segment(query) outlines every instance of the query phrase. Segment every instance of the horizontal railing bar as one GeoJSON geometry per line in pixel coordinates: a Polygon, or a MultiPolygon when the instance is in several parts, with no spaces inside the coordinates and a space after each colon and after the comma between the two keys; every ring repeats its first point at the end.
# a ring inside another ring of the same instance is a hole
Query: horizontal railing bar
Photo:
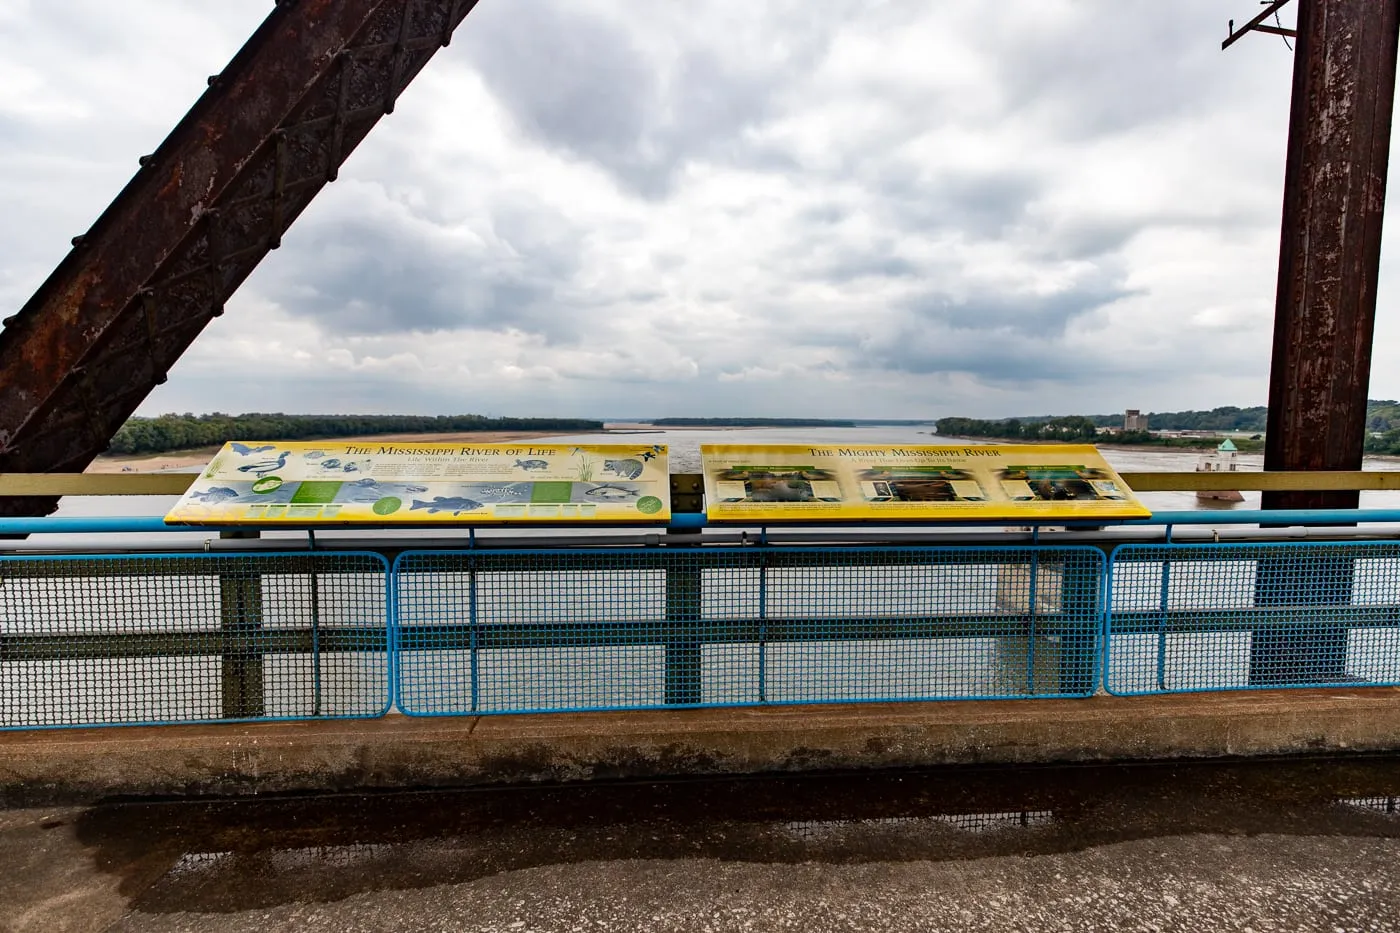
{"type": "MultiPolygon", "coordinates": [[[[1297,548],[1310,546],[1315,542],[1230,540],[1221,542],[1201,541],[1178,543],[1127,543],[1113,550],[1116,567],[1168,564],[1226,562],[1232,564],[1278,558],[1290,558],[1297,553],[1297,548]]],[[[1392,540],[1364,540],[1360,541],[1327,541],[1329,558],[1335,560],[1377,559],[1379,548],[1382,558],[1388,558],[1397,543],[1392,540]]]]}
{"type": "MultiPolygon", "coordinates": [[[[740,620],[587,622],[583,623],[493,623],[476,625],[476,646],[479,650],[593,647],[658,646],[679,642],[710,644],[741,643],[795,643],[933,639],[1006,638],[1027,637],[1033,621],[1037,635],[1049,636],[1070,634],[1085,637],[1096,635],[1097,619],[1065,618],[1054,612],[1037,615],[1007,613],[906,617],[895,617],[740,620]]],[[[400,652],[435,650],[470,650],[473,626],[467,623],[400,624],[400,652]]]]}
{"type": "Polygon", "coordinates": [[[874,567],[1025,567],[1034,552],[1043,566],[1059,570],[1063,563],[1081,564],[1093,551],[1075,546],[1043,546],[1032,551],[1027,545],[1010,543],[1004,546],[986,545],[959,547],[880,545],[834,548],[707,548],[678,551],[643,549],[621,553],[615,550],[592,552],[584,549],[559,552],[460,550],[432,558],[416,554],[396,569],[403,586],[413,587],[413,577],[424,574],[485,573],[546,573],[575,571],[652,572],[689,568],[705,570],[752,570],[764,565],[769,569],[868,569],[874,567]],[[859,555],[863,562],[855,565],[848,560],[851,554],[859,555]]]}
{"type": "MultiPolygon", "coordinates": [[[[1063,617],[1059,613],[971,614],[938,616],[795,619],[671,621],[649,620],[479,624],[476,628],[478,650],[591,647],[659,646],[678,641],[713,644],[770,642],[867,641],[920,638],[1015,638],[1029,635],[1033,623],[1038,636],[1090,636],[1098,621],[1063,617]]],[[[311,654],[314,634],[307,628],[267,628],[244,633],[215,631],[17,634],[0,636],[0,662],[23,662],[235,655],[311,654]]],[[[470,649],[472,626],[467,622],[400,625],[401,651],[470,649]]],[[[316,649],[322,653],[385,652],[386,629],[372,626],[326,626],[316,634],[316,649]]]]}
{"type": "MultiPolygon", "coordinates": [[[[735,619],[688,622],[655,620],[479,624],[476,628],[478,649],[523,649],[584,647],[658,646],[677,641],[720,643],[854,641],[923,638],[1026,638],[1033,624],[1037,635],[1083,637],[1090,622],[1053,611],[1032,615],[1023,612],[903,617],[735,619]]],[[[266,654],[311,654],[314,634],[308,628],[278,628],[241,633],[218,631],[11,634],[0,636],[0,662],[21,662],[266,654]]],[[[1303,605],[1214,609],[1193,609],[1116,611],[1112,614],[1114,635],[1183,634],[1255,630],[1274,625],[1294,626],[1324,610],[1345,611],[1344,620],[1329,614],[1327,622],[1349,628],[1400,628],[1400,606],[1323,607],[1303,605]]],[[[401,651],[467,650],[472,642],[470,623],[401,624],[401,651]]],[[[388,638],[382,626],[323,626],[314,637],[321,653],[384,652],[388,638]]]]}
{"type": "MultiPolygon", "coordinates": [[[[1160,511],[1145,519],[1088,519],[1072,520],[1047,518],[1039,522],[1026,519],[987,521],[943,521],[890,523],[887,527],[926,528],[1045,525],[1060,527],[1099,527],[1114,525],[1126,528],[1172,525],[1264,524],[1277,526],[1370,523],[1400,523],[1400,509],[1332,509],[1328,510],[1228,510],[1160,511]]],[[[0,534],[155,533],[171,532],[212,534],[228,530],[248,530],[247,526],[169,526],[158,516],[125,516],[121,517],[60,517],[0,519],[0,534]]],[[[352,525],[331,527],[280,523],[265,529],[279,531],[316,531],[414,530],[405,525],[352,525]]],[[[708,528],[704,515],[673,515],[671,528],[708,528]]],[[[878,523],[852,523],[844,528],[879,527],[878,523]]],[[[448,527],[439,524],[431,526],[414,526],[419,529],[448,527]]]]}
{"type": "Polygon", "coordinates": [[[43,662],[202,656],[217,657],[225,655],[250,657],[259,655],[368,652],[387,652],[388,635],[385,626],[337,626],[322,626],[314,636],[310,628],[265,628],[247,632],[207,631],[16,634],[0,635],[0,662],[43,662]]]}
{"type": "MultiPolygon", "coordinates": [[[[769,531],[767,538],[772,553],[796,547],[867,549],[893,547],[981,548],[1092,547],[1106,552],[1123,545],[1206,544],[1359,543],[1400,539],[1400,523],[1353,526],[1298,526],[1276,529],[1246,527],[1174,526],[1168,539],[1165,526],[1114,527],[1103,531],[1086,530],[1029,532],[968,528],[940,529],[847,529],[839,533],[769,531]]],[[[237,557],[295,550],[299,554],[339,555],[348,552],[375,552],[391,562],[404,551],[471,550],[465,537],[393,538],[374,536],[372,529],[352,537],[317,536],[312,547],[304,537],[268,537],[228,540],[207,537],[201,541],[169,536],[153,542],[126,542],[94,536],[84,540],[48,542],[0,541],[0,564],[9,556],[29,558],[181,557],[211,554],[237,557]]],[[[557,534],[537,537],[477,537],[475,550],[482,553],[540,548],[582,554],[608,549],[617,552],[664,551],[652,535],[636,534],[581,537],[557,534]]],[[[746,540],[738,533],[706,533],[700,552],[725,549],[759,551],[750,535],[746,540]]]]}
{"type": "Polygon", "coordinates": [[[1256,630],[1275,625],[1293,627],[1305,624],[1346,628],[1377,628],[1400,627],[1400,606],[1322,606],[1308,605],[1245,607],[1226,609],[1172,609],[1164,613],[1159,610],[1112,611],[1111,620],[1113,636],[1155,634],[1165,630],[1168,634],[1177,634],[1256,630]]]}
{"type": "MultiPolygon", "coordinates": [[[[1246,471],[1242,472],[1129,471],[1118,474],[1136,492],[1230,490],[1313,491],[1362,490],[1400,490],[1400,471],[1246,471]]],[[[182,495],[201,474],[196,473],[0,473],[0,496],[77,496],[182,495]]]]}
{"type": "MultiPolygon", "coordinates": [[[[94,535],[82,540],[0,540],[0,559],[9,554],[26,557],[186,556],[205,554],[236,556],[291,551],[324,555],[370,551],[391,561],[404,551],[474,551],[482,553],[544,549],[586,553],[603,549],[632,552],[644,550],[761,550],[750,531],[709,529],[702,538],[689,537],[677,548],[667,536],[640,527],[621,533],[570,534],[567,528],[534,535],[518,535],[507,529],[495,529],[503,534],[477,533],[473,548],[463,529],[436,529],[435,536],[396,535],[367,528],[345,530],[339,534],[318,533],[313,540],[303,532],[274,529],[257,538],[222,539],[210,535],[160,536],[149,542],[122,541],[94,535]]],[[[1361,524],[1270,527],[1187,525],[1111,525],[1103,529],[1050,527],[1039,531],[978,526],[849,526],[844,528],[787,530],[769,529],[765,539],[774,552],[796,547],[849,548],[895,547],[992,548],[1088,546],[1108,550],[1123,544],[1357,542],[1400,539],[1399,521],[1361,524]]]]}

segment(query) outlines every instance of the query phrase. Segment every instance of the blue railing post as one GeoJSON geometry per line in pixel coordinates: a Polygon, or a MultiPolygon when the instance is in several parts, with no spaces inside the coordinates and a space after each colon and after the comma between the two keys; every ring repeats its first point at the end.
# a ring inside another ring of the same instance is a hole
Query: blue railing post
{"type": "Polygon", "coordinates": [[[685,551],[676,551],[667,563],[665,589],[665,623],[667,631],[665,650],[665,703],[669,705],[686,705],[701,703],[702,689],[701,678],[702,652],[696,633],[701,617],[702,572],[698,564],[680,560],[685,551]]]}
{"type": "Polygon", "coordinates": [[[761,552],[759,558],[759,613],[758,672],[758,699],[761,703],[767,701],[767,643],[768,639],[767,588],[767,552],[761,552]]]}
{"type": "MultiPolygon", "coordinates": [[[[220,596],[220,621],[225,643],[222,659],[222,717],[232,719],[262,717],[265,712],[263,657],[260,651],[250,647],[249,643],[262,628],[262,595],[261,576],[224,573],[219,576],[220,596]]],[[[221,538],[257,538],[261,533],[254,531],[226,531],[219,533],[221,538]]]]}
{"type": "Polygon", "coordinates": [[[477,556],[473,553],[469,556],[468,585],[468,605],[470,668],[470,708],[473,713],[478,712],[480,705],[480,642],[477,556]]]}

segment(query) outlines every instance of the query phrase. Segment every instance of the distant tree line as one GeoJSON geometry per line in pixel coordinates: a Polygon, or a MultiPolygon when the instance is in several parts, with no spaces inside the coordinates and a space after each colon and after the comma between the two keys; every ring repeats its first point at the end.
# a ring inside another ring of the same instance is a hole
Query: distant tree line
{"type": "Polygon", "coordinates": [[[847,428],[856,426],[854,421],[821,419],[735,417],[727,418],[682,417],[654,419],[647,423],[661,427],[732,427],[739,428],[762,427],[800,427],[847,428]]]}
{"type": "Polygon", "coordinates": [[[114,455],[153,453],[218,445],[235,440],[289,440],[365,436],[380,434],[421,434],[508,430],[583,433],[601,431],[604,423],[594,420],[550,418],[491,418],[479,415],[418,416],[408,415],[291,415],[279,413],[254,413],[235,415],[216,413],[201,415],[171,413],[152,418],[132,417],[114,436],[107,452],[114,455]]]}
{"type": "MultiPolygon", "coordinates": [[[[1148,424],[1152,430],[1185,431],[1209,431],[1255,433],[1262,433],[1265,429],[1267,418],[1267,408],[1263,406],[1244,408],[1233,406],[1224,406],[1208,410],[1192,410],[1173,412],[1147,412],[1148,424]]],[[[1100,427],[1122,427],[1124,417],[1122,413],[1107,415],[1096,415],[1088,416],[1100,427]]]]}
{"type": "MultiPolygon", "coordinates": [[[[1032,416],[991,421],[954,417],[937,420],[937,431],[939,435],[990,438],[1005,440],[1077,440],[1094,438],[1096,434],[1087,427],[1122,428],[1123,414],[1101,414],[1084,416],[1032,416]]],[[[1247,407],[1224,406],[1205,411],[1147,412],[1149,428],[1153,431],[1184,431],[1261,434],[1266,430],[1267,408],[1263,406],[1247,407]]],[[[1375,454],[1400,455],[1400,400],[1371,400],[1367,402],[1365,452],[1375,454]]],[[[1164,438],[1153,433],[1115,431],[1112,442],[1122,444],[1146,444],[1160,446],[1197,446],[1216,443],[1218,438],[1164,438]]],[[[1235,442],[1243,450],[1259,450],[1263,444],[1256,439],[1237,438],[1235,442]]]]}
{"type": "Polygon", "coordinates": [[[992,438],[1008,440],[1056,440],[1065,441],[1088,440],[1096,438],[1098,432],[1093,420],[1087,416],[1064,416],[1041,419],[1024,419],[984,420],[956,417],[938,419],[936,423],[937,434],[945,436],[992,438]]]}
{"type": "Polygon", "coordinates": [[[1367,403],[1367,434],[1365,442],[1365,450],[1370,453],[1400,455],[1400,402],[1393,400],[1373,400],[1367,403]]]}
{"type": "MultiPolygon", "coordinates": [[[[1216,446],[1222,437],[1167,437],[1143,431],[1100,433],[1091,416],[1064,416],[1044,420],[1015,418],[1000,420],[983,420],[954,417],[937,420],[937,434],[949,437],[971,437],[1010,441],[1031,441],[1094,442],[1107,440],[1114,444],[1193,448],[1216,446]]],[[[1262,441],[1238,437],[1235,442],[1241,451],[1262,450],[1262,441]]]]}

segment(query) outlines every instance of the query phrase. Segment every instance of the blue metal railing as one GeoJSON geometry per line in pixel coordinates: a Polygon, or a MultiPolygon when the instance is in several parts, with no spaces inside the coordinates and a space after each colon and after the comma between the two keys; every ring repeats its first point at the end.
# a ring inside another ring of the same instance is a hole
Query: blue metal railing
{"type": "Polygon", "coordinates": [[[398,708],[411,715],[429,715],[815,702],[1090,695],[1096,686],[1104,556],[1100,549],[1080,546],[1014,547],[883,547],[826,548],[580,549],[405,551],[393,566],[397,613],[395,662],[398,708]]]}
{"type": "Polygon", "coordinates": [[[320,552],[273,552],[253,554],[155,553],[111,555],[0,556],[0,728],[323,718],[363,718],[383,715],[390,707],[389,671],[391,653],[388,562],[379,553],[356,551],[320,552]]]}
{"type": "MultiPolygon", "coordinates": [[[[1121,694],[1400,682],[1400,544],[1384,541],[1081,544],[1067,543],[859,544],[812,546],[707,543],[707,534],[631,546],[488,546],[472,540],[453,550],[404,550],[388,547],[265,551],[224,540],[216,552],[0,554],[0,728],[382,715],[392,705],[412,716],[882,700],[1086,696],[1101,688],[1121,694]]],[[[1400,510],[1160,513],[1126,526],[1400,523],[1400,510]]],[[[216,533],[221,529],[167,526],[159,517],[0,519],[0,534],[216,533]]]]}
{"type": "MultiPolygon", "coordinates": [[[[1057,527],[1099,527],[1110,526],[1128,528],[1197,525],[1339,526],[1357,524],[1400,523],[1400,510],[1395,509],[1315,510],[1229,510],[1161,511],[1143,519],[1109,519],[1053,520],[1041,523],[1057,527]]],[[[0,535],[99,533],[213,532],[247,530],[247,526],[213,526],[169,525],[159,516],[120,516],[116,517],[74,517],[0,518],[0,535]]],[[[744,525],[710,523],[705,514],[674,514],[667,525],[642,525],[634,527],[686,530],[705,528],[740,528],[744,525]]],[[[403,525],[376,525],[332,526],[286,522],[268,530],[403,530],[403,525]]],[[[975,527],[1026,526],[1027,520],[961,521],[954,523],[930,523],[929,527],[975,527]]],[[[855,526],[881,527],[880,523],[869,522],[855,526]]],[[[909,527],[909,522],[895,522],[892,526],[909,527]]],[[[591,524],[587,527],[628,527],[591,524]]],[[[420,530],[450,526],[421,526],[420,530]]]]}
{"type": "Polygon", "coordinates": [[[1379,541],[1317,543],[1130,544],[1113,549],[1105,630],[1105,688],[1113,694],[1129,694],[1346,685],[1400,685],[1400,543],[1379,541]]]}

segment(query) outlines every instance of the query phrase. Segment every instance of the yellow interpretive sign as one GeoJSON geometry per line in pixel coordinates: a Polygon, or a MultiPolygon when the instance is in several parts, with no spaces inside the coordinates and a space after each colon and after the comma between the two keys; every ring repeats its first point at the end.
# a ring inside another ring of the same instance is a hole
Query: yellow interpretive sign
{"type": "Polygon", "coordinates": [[[169,524],[268,525],[436,524],[477,525],[529,523],[660,523],[670,519],[670,494],[667,449],[664,445],[559,445],[529,441],[482,444],[423,444],[372,441],[351,443],[233,442],[225,445],[164,520],[169,524]]]}
{"type": "Polygon", "coordinates": [[[1147,517],[1151,515],[1092,445],[999,445],[925,446],[864,444],[860,445],[790,445],[768,446],[701,445],[708,520],[733,522],[878,520],[882,521],[1007,519],[1032,521],[1147,517]]]}

